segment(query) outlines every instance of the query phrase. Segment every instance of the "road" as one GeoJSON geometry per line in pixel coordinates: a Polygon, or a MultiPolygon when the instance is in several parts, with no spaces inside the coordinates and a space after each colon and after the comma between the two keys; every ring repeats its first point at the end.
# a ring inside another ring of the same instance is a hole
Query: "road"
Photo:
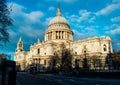
{"type": "Polygon", "coordinates": [[[119,80],[105,79],[91,78],[78,78],[72,77],[58,76],[50,74],[38,74],[34,75],[27,73],[23,72],[19,72],[18,74],[17,72],[17,85],[120,85],[120,81],[119,80]]]}

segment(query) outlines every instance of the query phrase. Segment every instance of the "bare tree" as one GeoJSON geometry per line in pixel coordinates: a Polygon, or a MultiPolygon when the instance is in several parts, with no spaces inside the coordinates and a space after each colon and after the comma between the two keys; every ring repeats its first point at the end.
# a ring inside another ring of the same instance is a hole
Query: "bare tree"
{"type": "Polygon", "coordinates": [[[84,49],[83,53],[84,52],[83,64],[82,62],[83,66],[83,70],[85,70],[85,71],[89,70],[89,64],[87,54],[87,50],[85,45],[84,49]]]}
{"type": "Polygon", "coordinates": [[[7,27],[11,25],[12,25],[12,19],[10,17],[10,11],[7,6],[6,4],[6,0],[0,0],[0,42],[5,42],[9,41],[9,33],[7,31],[7,27]]]}
{"type": "Polygon", "coordinates": [[[61,63],[60,68],[64,70],[70,70],[72,67],[72,55],[70,53],[69,49],[63,49],[63,50],[61,58],[61,63]]]}
{"type": "Polygon", "coordinates": [[[51,56],[49,62],[49,70],[54,71],[58,69],[59,69],[60,61],[60,57],[57,53],[56,51],[54,54],[54,56],[51,56]]]}
{"type": "Polygon", "coordinates": [[[112,66],[113,66],[115,70],[120,70],[120,51],[116,52],[114,52],[112,56],[112,66]]]}
{"type": "Polygon", "coordinates": [[[10,59],[12,57],[10,55],[3,53],[1,54],[0,55],[0,70],[1,70],[3,62],[10,59]]]}
{"type": "Polygon", "coordinates": [[[61,46],[61,51],[59,50],[54,53],[54,56],[51,56],[50,60],[49,61],[49,66],[50,64],[49,68],[53,71],[54,70],[59,70],[57,69],[62,70],[66,70],[67,71],[71,69],[72,67],[72,57],[70,53],[70,50],[65,48],[65,46],[63,43],[61,46]]]}

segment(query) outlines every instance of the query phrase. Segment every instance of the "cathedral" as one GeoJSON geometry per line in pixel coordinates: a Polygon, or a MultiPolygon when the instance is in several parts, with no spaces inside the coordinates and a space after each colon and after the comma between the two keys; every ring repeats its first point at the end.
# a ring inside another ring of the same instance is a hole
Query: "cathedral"
{"type": "Polygon", "coordinates": [[[17,44],[16,50],[14,54],[14,61],[16,61],[16,65],[20,67],[20,70],[24,70],[29,66],[32,64],[33,64],[37,65],[37,68],[39,71],[43,71],[44,70],[49,66],[49,62],[50,58],[54,56],[56,52],[60,55],[64,43],[64,48],[68,49],[72,56],[72,66],[74,69],[76,61],[80,68],[81,66],[82,68],[83,59],[86,57],[89,61],[88,63],[90,67],[90,69],[107,69],[106,62],[106,58],[108,55],[108,54],[113,52],[112,47],[112,41],[110,37],[109,36],[101,37],[96,36],[80,40],[78,40],[74,41],[73,38],[74,34],[70,27],[70,26],[67,21],[62,15],[60,7],[58,6],[57,10],[56,15],[54,18],[49,21],[48,27],[44,34],[44,41],[42,42],[41,43],[39,38],[38,41],[33,44],[35,45],[31,45],[29,51],[25,51],[24,48],[23,41],[21,37],[20,38],[17,44]],[[97,62],[101,67],[98,68],[97,62]],[[38,66],[37,64],[38,64],[40,65],[38,66]],[[91,60],[92,59],[94,60],[91,60]]]}

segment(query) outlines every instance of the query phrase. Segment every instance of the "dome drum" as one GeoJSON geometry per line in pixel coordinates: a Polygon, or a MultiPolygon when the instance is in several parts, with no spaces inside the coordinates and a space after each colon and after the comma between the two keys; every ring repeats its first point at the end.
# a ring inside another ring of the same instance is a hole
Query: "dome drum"
{"type": "Polygon", "coordinates": [[[45,34],[45,41],[53,40],[58,39],[56,40],[61,39],[61,40],[64,39],[69,40],[73,40],[73,32],[69,30],[70,31],[66,30],[67,31],[63,30],[56,30],[52,31],[47,31],[45,34]]]}

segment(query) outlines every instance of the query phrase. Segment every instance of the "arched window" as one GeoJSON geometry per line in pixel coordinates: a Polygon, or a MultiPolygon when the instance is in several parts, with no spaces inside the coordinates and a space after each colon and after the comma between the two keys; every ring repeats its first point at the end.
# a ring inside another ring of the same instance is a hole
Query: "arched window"
{"type": "Polygon", "coordinates": [[[83,47],[83,53],[86,54],[87,49],[85,44],[83,47]]]}
{"type": "Polygon", "coordinates": [[[44,65],[46,65],[46,60],[44,60],[44,65]]]}
{"type": "Polygon", "coordinates": [[[40,54],[40,49],[38,47],[38,54],[40,54]]]}
{"type": "Polygon", "coordinates": [[[104,43],[103,50],[106,51],[107,51],[107,47],[104,43]]]}
{"type": "Polygon", "coordinates": [[[75,55],[77,55],[77,52],[75,52],[75,55]]]}

